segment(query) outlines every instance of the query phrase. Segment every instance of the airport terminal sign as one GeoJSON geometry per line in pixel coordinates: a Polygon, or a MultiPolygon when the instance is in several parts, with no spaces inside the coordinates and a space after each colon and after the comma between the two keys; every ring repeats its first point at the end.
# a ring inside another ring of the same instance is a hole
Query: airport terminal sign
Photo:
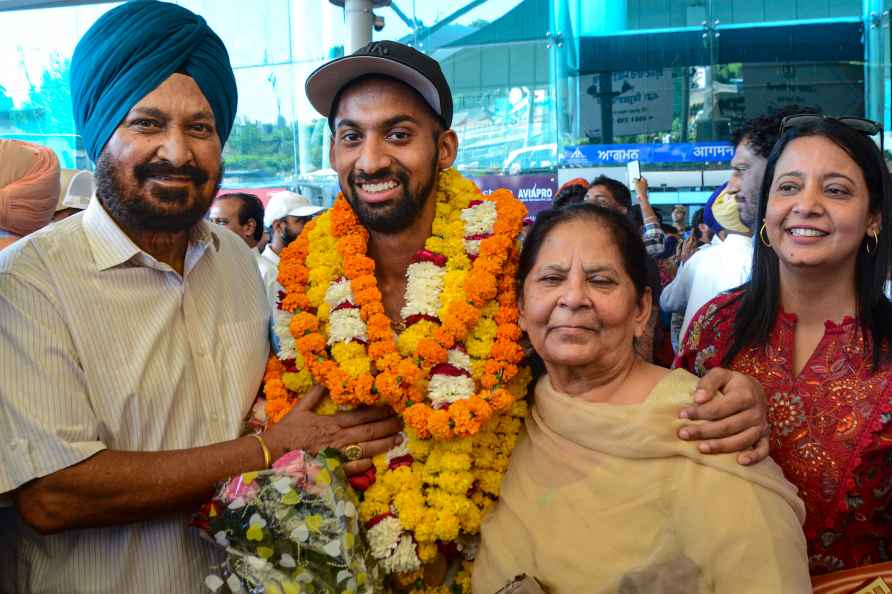
{"type": "Polygon", "coordinates": [[[481,190],[483,194],[487,195],[496,189],[503,188],[510,190],[518,199],[524,202],[531,215],[550,207],[554,196],[557,191],[557,174],[530,174],[509,176],[499,175],[489,175],[472,178],[481,190]]]}
{"type": "Polygon", "coordinates": [[[728,142],[704,142],[698,143],[623,144],[564,146],[561,158],[561,167],[587,167],[597,165],[621,165],[634,160],[638,160],[645,163],[716,162],[722,163],[730,161],[734,153],[734,147],[728,142]]]}

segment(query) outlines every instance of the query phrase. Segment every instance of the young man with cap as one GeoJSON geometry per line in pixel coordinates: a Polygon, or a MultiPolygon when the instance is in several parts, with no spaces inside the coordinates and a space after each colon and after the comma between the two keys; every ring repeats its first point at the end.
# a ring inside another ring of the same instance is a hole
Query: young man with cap
{"type": "MultiPolygon", "coordinates": [[[[0,255],[0,378],[0,523],[0,591],[21,594],[142,594],[148,592],[202,593],[209,566],[220,559],[220,550],[188,525],[193,512],[225,477],[261,468],[288,449],[355,448],[370,458],[399,442],[400,421],[383,407],[322,417],[309,411],[322,395],[318,388],[270,430],[242,437],[243,420],[255,400],[268,356],[268,305],[251,253],[240,238],[218,230],[203,219],[218,189],[222,168],[221,151],[235,120],[236,83],[224,45],[201,17],[173,3],[133,0],[107,11],[80,40],[72,58],[71,79],[75,120],[89,156],[96,162],[97,197],[84,212],[24,238],[0,255]]],[[[56,168],[48,216],[58,199],[59,175],[56,168]]],[[[360,460],[347,471],[364,470],[372,461],[360,460]]]]}
{"type": "Polygon", "coordinates": [[[262,257],[272,264],[262,275],[265,287],[274,311],[281,286],[277,282],[278,267],[282,250],[299,236],[307,222],[325,209],[321,206],[313,205],[306,197],[290,191],[280,191],[271,195],[264,212],[264,226],[270,234],[270,241],[262,253],[262,257]]]}

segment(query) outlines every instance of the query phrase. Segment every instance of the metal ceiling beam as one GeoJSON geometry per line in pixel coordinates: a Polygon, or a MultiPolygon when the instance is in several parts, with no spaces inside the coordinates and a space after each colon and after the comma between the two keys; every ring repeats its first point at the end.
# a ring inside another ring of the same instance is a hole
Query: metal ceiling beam
{"type": "Polygon", "coordinates": [[[0,0],[0,12],[22,10],[28,10],[65,7],[81,5],[110,3],[117,0],[0,0]]]}

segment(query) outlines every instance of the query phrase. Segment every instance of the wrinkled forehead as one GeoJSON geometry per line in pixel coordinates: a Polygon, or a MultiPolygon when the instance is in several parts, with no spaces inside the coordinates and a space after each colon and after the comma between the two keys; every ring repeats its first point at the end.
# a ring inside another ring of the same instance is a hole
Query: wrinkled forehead
{"type": "Polygon", "coordinates": [[[193,78],[185,74],[175,73],[168,78],[134,104],[129,112],[152,112],[169,117],[189,117],[193,119],[201,119],[214,122],[215,118],[213,110],[209,101],[193,78]]]}
{"type": "Polygon", "coordinates": [[[619,253],[619,248],[609,227],[603,220],[589,216],[583,216],[560,222],[550,229],[543,239],[536,256],[535,265],[549,263],[579,261],[584,267],[615,260],[619,253]]]}

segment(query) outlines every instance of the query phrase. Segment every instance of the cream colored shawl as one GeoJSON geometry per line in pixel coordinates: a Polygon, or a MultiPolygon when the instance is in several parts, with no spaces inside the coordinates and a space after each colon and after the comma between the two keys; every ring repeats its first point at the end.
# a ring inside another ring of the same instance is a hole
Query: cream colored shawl
{"type": "Polygon", "coordinates": [[[725,594],[810,593],[805,541],[801,529],[805,508],[777,465],[769,459],[749,468],[738,465],[733,455],[701,455],[695,446],[675,437],[682,422],[677,414],[689,400],[698,379],[682,369],[667,374],[642,404],[628,406],[590,403],[554,391],[547,376],[537,383],[534,405],[503,482],[500,502],[483,523],[481,548],[473,572],[474,594],[493,594],[518,573],[527,573],[539,579],[550,594],[725,594]]]}

